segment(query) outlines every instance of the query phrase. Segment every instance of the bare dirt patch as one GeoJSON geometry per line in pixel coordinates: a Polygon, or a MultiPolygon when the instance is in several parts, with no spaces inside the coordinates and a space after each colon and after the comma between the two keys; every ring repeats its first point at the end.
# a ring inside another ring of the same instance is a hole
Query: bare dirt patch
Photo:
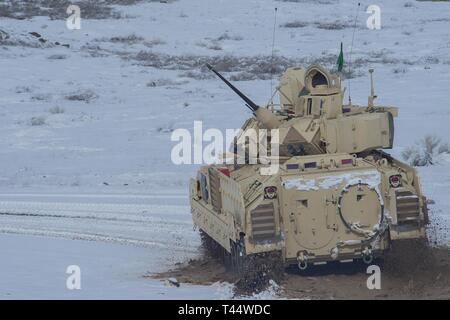
{"type": "MultiPolygon", "coordinates": [[[[295,268],[288,268],[279,284],[281,288],[281,297],[297,299],[450,299],[450,248],[433,248],[422,242],[408,241],[394,243],[393,247],[387,254],[383,262],[378,262],[381,268],[381,290],[368,290],[366,284],[368,276],[366,272],[366,266],[361,263],[345,264],[330,264],[326,266],[319,266],[306,273],[301,273],[295,268]]],[[[185,283],[200,285],[207,285],[217,282],[225,282],[236,284],[238,280],[236,276],[226,270],[222,263],[218,260],[206,255],[199,259],[176,265],[174,269],[161,273],[149,275],[149,277],[162,280],[175,277],[181,285],[185,283]]],[[[237,295],[253,294],[253,292],[237,290],[237,295]]]]}
{"type": "Polygon", "coordinates": [[[181,283],[200,285],[209,285],[218,282],[236,283],[237,279],[235,275],[227,271],[223,264],[218,260],[211,257],[206,256],[195,260],[190,260],[186,263],[182,263],[176,264],[174,269],[160,273],[148,275],[151,278],[163,280],[171,278],[176,278],[180,284],[181,283]]]}
{"type": "Polygon", "coordinates": [[[384,261],[379,261],[378,264],[381,268],[381,290],[368,290],[366,284],[368,276],[365,265],[356,263],[352,265],[331,265],[318,269],[310,274],[300,274],[294,271],[287,276],[285,281],[281,284],[287,297],[292,298],[337,299],[450,299],[450,250],[446,248],[431,248],[424,244],[414,241],[410,241],[402,243],[395,243],[385,257],[384,261]]]}

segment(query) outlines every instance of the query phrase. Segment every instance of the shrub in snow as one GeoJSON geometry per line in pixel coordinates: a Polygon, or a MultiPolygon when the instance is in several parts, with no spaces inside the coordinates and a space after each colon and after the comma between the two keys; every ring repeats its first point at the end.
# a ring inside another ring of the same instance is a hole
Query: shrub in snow
{"type": "Polygon", "coordinates": [[[157,131],[161,133],[170,133],[174,131],[174,124],[172,123],[168,123],[164,125],[157,128],[157,131]]]}
{"type": "Polygon", "coordinates": [[[32,100],[35,101],[50,101],[52,97],[51,94],[46,94],[38,93],[40,94],[36,94],[31,97],[32,100]]]}
{"type": "Polygon", "coordinates": [[[97,98],[98,98],[97,94],[91,90],[83,90],[85,91],[80,91],[70,94],[65,97],[67,100],[74,101],[83,101],[87,103],[88,103],[97,98]]]}
{"type": "Polygon", "coordinates": [[[55,54],[48,56],[47,59],[52,60],[62,60],[67,59],[68,56],[64,54],[55,54]]]}
{"type": "Polygon", "coordinates": [[[200,47],[218,51],[222,50],[222,48],[220,44],[215,40],[210,41],[212,42],[208,42],[200,41],[195,44],[200,47]]]}
{"type": "MultiPolygon", "coordinates": [[[[213,77],[211,73],[205,66],[206,63],[212,64],[218,72],[232,72],[235,79],[255,80],[258,79],[266,80],[279,75],[289,67],[302,65],[319,64],[327,68],[333,68],[336,64],[336,53],[323,53],[319,56],[305,56],[294,59],[278,55],[271,56],[265,55],[246,56],[222,55],[209,56],[188,54],[184,55],[172,55],[163,53],[148,51],[141,51],[136,54],[131,55],[126,55],[125,59],[132,59],[137,61],[141,65],[158,69],[173,70],[184,70],[183,76],[198,79],[209,79],[213,77]]],[[[362,75],[361,74],[360,68],[367,65],[367,59],[360,58],[352,61],[352,69],[350,73],[347,68],[343,70],[343,77],[346,79],[362,75]]],[[[206,45],[206,42],[200,42],[196,44],[200,46],[206,45]]]]}
{"type": "Polygon", "coordinates": [[[324,4],[334,4],[338,2],[340,0],[275,0],[277,1],[284,2],[288,2],[305,3],[324,4]]]}
{"type": "Polygon", "coordinates": [[[299,21],[298,20],[296,21],[288,22],[281,25],[280,26],[280,27],[287,28],[302,28],[308,26],[308,24],[307,22],[299,21]]]}
{"type": "Polygon", "coordinates": [[[392,69],[392,72],[395,74],[403,74],[407,72],[407,69],[403,67],[399,67],[392,69]]]}
{"type": "Polygon", "coordinates": [[[439,156],[443,154],[450,153],[450,149],[447,143],[443,143],[440,138],[431,135],[427,135],[413,146],[406,148],[402,153],[403,159],[407,161],[410,165],[415,166],[426,166],[435,164],[439,160],[439,156]]]}
{"type": "Polygon", "coordinates": [[[138,43],[144,40],[144,38],[140,36],[138,36],[134,34],[129,34],[131,35],[123,36],[118,36],[112,37],[108,40],[111,42],[116,43],[120,43],[133,44],[138,43]]]}
{"type": "Polygon", "coordinates": [[[439,64],[440,61],[439,58],[432,56],[424,56],[426,57],[422,57],[421,60],[426,64],[439,64]]]}
{"type": "Polygon", "coordinates": [[[65,112],[66,111],[62,108],[58,106],[56,106],[51,108],[50,107],[49,112],[52,114],[61,114],[65,112]]]}
{"type": "Polygon", "coordinates": [[[32,90],[30,87],[26,86],[18,86],[17,88],[16,86],[15,92],[19,94],[25,93],[29,93],[33,91],[32,90]]]}
{"type": "Polygon", "coordinates": [[[45,117],[40,116],[38,117],[32,117],[30,120],[30,124],[33,126],[41,126],[45,124],[46,122],[44,121],[46,121],[45,117]]]}
{"type": "MultiPolygon", "coordinates": [[[[66,9],[74,1],[66,0],[35,0],[31,1],[17,0],[9,0],[7,1],[0,1],[0,17],[5,17],[17,19],[31,18],[37,16],[47,16],[53,19],[67,19],[66,9]]],[[[141,0],[104,0],[100,1],[86,0],[75,1],[75,3],[80,6],[83,18],[90,19],[96,19],[119,18],[121,17],[120,13],[113,9],[113,5],[130,5],[138,2],[141,0]]]]}
{"type": "Polygon", "coordinates": [[[198,80],[205,80],[214,78],[214,76],[210,73],[203,72],[199,71],[187,71],[182,73],[181,74],[180,72],[179,77],[185,77],[192,78],[198,80]]]}
{"type": "Polygon", "coordinates": [[[342,30],[344,29],[353,27],[354,23],[353,23],[350,21],[343,21],[335,20],[337,21],[329,22],[319,22],[315,23],[316,27],[320,29],[329,30],[342,30]]]}
{"type": "Polygon", "coordinates": [[[159,79],[153,80],[151,81],[146,84],[147,87],[151,87],[170,86],[175,86],[185,84],[189,82],[187,81],[177,80],[175,81],[170,79],[162,78],[163,79],[159,79]]]}
{"type": "Polygon", "coordinates": [[[163,45],[167,42],[159,38],[156,38],[148,41],[146,41],[144,43],[144,45],[151,48],[151,47],[159,45],[163,45]]]}
{"type": "Polygon", "coordinates": [[[216,43],[212,43],[206,47],[209,48],[207,49],[219,51],[222,50],[222,46],[221,48],[220,44],[216,43]]]}
{"type": "MultiPolygon", "coordinates": [[[[4,40],[9,39],[9,34],[7,32],[0,29],[0,41],[4,40]]],[[[1,12],[0,14],[1,16],[1,12]]]]}
{"type": "Polygon", "coordinates": [[[231,35],[226,32],[222,34],[215,39],[217,41],[229,40],[240,41],[244,39],[242,36],[238,35],[231,35]]]}

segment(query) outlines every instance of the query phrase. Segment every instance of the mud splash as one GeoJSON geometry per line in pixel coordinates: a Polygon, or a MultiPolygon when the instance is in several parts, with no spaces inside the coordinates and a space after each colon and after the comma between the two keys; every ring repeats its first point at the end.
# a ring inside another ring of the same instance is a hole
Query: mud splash
{"type": "MultiPolygon", "coordinates": [[[[377,262],[381,269],[381,290],[368,290],[366,283],[369,275],[366,271],[367,266],[361,263],[345,264],[329,264],[325,266],[318,266],[307,273],[301,273],[293,268],[286,269],[282,277],[278,277],[277,282],[281,289],[280,298],[309,299],[450,299],[450,248],[443,248],[431,247],[426,243],[418,241],[409,241],[405,242],[394,242],[392,249],[386,255],[384,261],[377,262]]],[[[217,282],[226,282],[235,284],[235,294],[239,296],[256,294],[261,288],[254,288],[250,286],[240,286],[240,279],[232,273],[227,271],[219,259],[204,255],[202,258],[178,265],[172,270],[166,272],[150,275],[153,278],[162,280],[175,277],[181,284],[185,283],[201,285],[207,285],[217,282]]],[[[253,280],[243,282],[251,285],[253,280]]]]}
{"type": "MultiPolygon", "coordinates": [[[[148,275],[155,279],[165,280],[171,278],[176,278],[179,282],[200,285],[207,285],[217,282],[225,282],[233,284],[236,297],[251,296],[266,289],[274,281],[279,287],[278,293],[281,298],[308,299],[450,299],[450,247],[443,245],[448,229],[448,224],[431,211],[430,220],[427,230],[428,240],[415,240],[393,241],[391,249],[385,253],[384,258],[373,262],[381,268],[381,290],[369,290],[367,286],[368,277],[367,266],[361,262],[347,263],[330,263],[312,268],[306,271],[301,272],[295,267],[283,269],[278,268],[275,259],[279,261],[279,257],[267,257],[261,262],[265,268],[262,273],[258,268],[246,273],[246,278],[239,277],[224,266],[224,250],[205,235],[202,235],[203,253],[199,259],[176,265],[174,269],[161,273],[148,275]]],[[[260,261],[251,265],[261,265],[260,261]]]]}

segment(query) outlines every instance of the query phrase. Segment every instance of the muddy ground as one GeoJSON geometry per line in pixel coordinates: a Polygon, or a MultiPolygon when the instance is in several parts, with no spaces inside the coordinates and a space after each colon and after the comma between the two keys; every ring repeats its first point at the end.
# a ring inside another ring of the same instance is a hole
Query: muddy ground
{"type": "MultiPolygon", "coordinates": [[[[366,272],[367,266],[358,263],[348,264],[331,264],[324,266],[317,266],[306,273],[300,273],[294,268],[286,269],[279,284],[281,298],[307,299],[450,299],[450,249],[431,247],[426,244],[412,241],[394,244],[383,260],[377,262],[381,269],[381,290],[368,290],[366,283],[369,276],[366,272]]],[[[184,283],[206,285],[221,281],[235,283],[239,280],[234,274],[226,270],[220,261],[205,254],[201,259],[192,260],[185,264],[179,264],[172,270],[151,276],[160,279],[176,278],[180,285],[184,283]]],[[[253,292],[244,292],[240,289],[235,295],[249,295],[253,292]]]]}

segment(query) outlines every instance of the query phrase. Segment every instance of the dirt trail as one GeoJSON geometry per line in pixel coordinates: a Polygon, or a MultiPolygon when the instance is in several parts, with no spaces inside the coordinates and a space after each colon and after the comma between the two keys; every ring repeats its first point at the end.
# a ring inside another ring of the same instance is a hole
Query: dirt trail
{"type": "Polygon", "coordinates": [[[339,299],[450,299],[450,250],[446,248],[430,248],[419,243],[413,242],[394,245],[391,251],[387,253],[383,263],[379,263],[381,270],[381,290],[368,290],[366,284],[369,274],[365,273],[367,267],[361,264],[329,266],[320,268],[308,275],[300,275],[296,272],[290,273],[283,284],[285,295],[292,298],[339,299]]]}
{"type": "MultiPolygon", "coordinates": [[[[432,248],[420,242],[409,241],[402,243],[395,243],[381,264],[381,290],[368,290],[366,284],[368,276],[366,272],[367,266],[360,264],[331,264],[324,266],[318,266],[307,273],[300,274],[295,268],[287,268],[280,285],[282,297],[298,299],[450,299],[450,248],[432,248]]],[[[175,269],[162,273],[152,275],[153,278],[162,279],[173,277],[177,279],[181,284],[185,283],[206,285],[219,281],[234,283],[238,280],[232,273],[226,271],[222,264],[217,260],[206,256],[198,260],[192,260],[185,264],[178,264],[175,269]]]]}

